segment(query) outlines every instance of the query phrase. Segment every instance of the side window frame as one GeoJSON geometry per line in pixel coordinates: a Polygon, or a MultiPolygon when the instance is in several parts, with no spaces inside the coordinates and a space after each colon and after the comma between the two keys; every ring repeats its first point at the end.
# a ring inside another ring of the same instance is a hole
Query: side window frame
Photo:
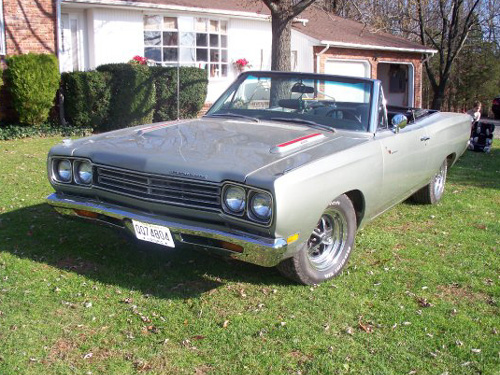
{"type": "Polygon", "coordinates": [[[389,130],[388,120],[388,116],[387,109],[383,92],[382,87],[380,87],[380,92],[378,100],[378,104],[377,109],[378,107],[377,124],[377,131],[389,130]]]}

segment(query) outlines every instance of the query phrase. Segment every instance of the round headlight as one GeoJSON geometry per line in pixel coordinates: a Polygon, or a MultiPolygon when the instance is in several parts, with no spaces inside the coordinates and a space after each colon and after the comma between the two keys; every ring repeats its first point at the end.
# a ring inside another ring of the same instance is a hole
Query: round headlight
{"type": "Polygon", "coordinates": [[[246,193],[244,189],[240,187],[235,186],[231,186],[225,190],[224,201],[226,206],[231,212],[236,213],[241,213],[244,211],[246,202],[246,193]]]}
{"type": "Polygon", "coordinates": [[[59,181],[64,182],[70,182],[72,177],[71,166],[71,164],[69,160],[64,159],[57,162],[56,170],[57,176],[56,176],[59,181]]]}
{"type": "Polygon", "coordinates": [[[86,161],[81,161],[83,162],[79,162],[76,169],[77,169],[76,173],[78,177],[77,182],[81,184],[90,184],[92,181],[92,167],[91,163],[86,161]]]}
{"type": "Polygon", "coordinates": [[[267,194],[262,193],[258,193],[252,196],[251,203],[251,211],[256,218],[260,220],[266,221],[270,219],[272,212],[272,201],[271,197],[267,194]]]}

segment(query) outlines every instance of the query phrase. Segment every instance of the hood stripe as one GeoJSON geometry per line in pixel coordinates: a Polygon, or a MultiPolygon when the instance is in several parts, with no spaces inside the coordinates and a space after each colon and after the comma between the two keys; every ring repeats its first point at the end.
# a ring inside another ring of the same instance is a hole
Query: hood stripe
{"type": "Polygon", "coordinates": [[[278,145],[275,147],[281,148],[292,145],[293,144],[306,140],[308,140],[308,138],[311,142],[313,140],[310,138],[318,137],[322,137],[324,136],[320,133],[316,133],[312,134],[295,139],[278,145]]]}

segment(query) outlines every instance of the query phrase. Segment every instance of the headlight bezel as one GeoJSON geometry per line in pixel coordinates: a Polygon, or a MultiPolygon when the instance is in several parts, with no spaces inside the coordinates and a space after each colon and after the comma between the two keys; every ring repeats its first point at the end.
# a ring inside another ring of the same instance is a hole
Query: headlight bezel
{"type": "Polygon", "coordinates": [[[72,164],[69,158],[60,158],[52,160],[51,165],[51,170],[52,170],[51,174],[52,180],[57,182],[60,183],[66,184],[70,184],[73,178],[72,164]],[[69,172],[69,177],[66,179],[62,177],[60,170],[60,165],[65,162],[69,163],[69,168],[67,169],[69,172]]]}
{"type": "Polygon", "coordinates": [[[55,156],[51,156],[48,163],[49,165],[49,171],[50,181],[55,184],[66,185],[75,185],[81,187],[88,188],[92,186],[93,184],[94,165],[90,159],[84,158],[75,157],[55,156]],[[79,178],[78,166],[84,163],[89,163],[91,170],[91,175],[90,182],[86,183],[79,178]],[[64,161],[67,161],[70,165],[70,178],[66,180],[62,178],[59,172],[59,164],[64,161]]]}
{"type": "Polygon", "coordinates": [[[221,204],[223,212],[233,219],[261,226],[268,227],[272,224],[275,210],[273,194],[266,190],[228,181],[229,182],[224,182],[221,191],[221,204]],[[245,192],[245,204],[242,212],[236,213],[229,209],[226,204],[226,191],[232,187],[237,187],[243,189],[245,192]],[[271,213],[269,218],[266,220],[260,218],[252,212],[251,203],[254,197],[259,194],[267,195],[270,201],[270,209],[271,213]]]}
{"type": "Polygon", "coordinates": [[[78,185],[89,186],[92,184],[93,180],[93,166],[91,162],[89,160],[85,159],[75,159],[73,163],[73,176],[74,182],[78,185]],[[83,179],[80,174],[82,165],[88,165],[90,168],[90,177],[87,183],[83,179]]]}
{"type": "Polygon", "coordinates": [[[227,184],[223,186],[222,195],[222,202],[224,211],[232,215],[240,216],[244,215],[247,208],[247,193],[245,189],[241,186],[232,184],[227,184]],[[231,189],[237,189],[242,191],[243,195],[243,207],[239,210],[233,210],[227,202],[227,198],[228,191],[231,189]]]}
{"type": "Polygon", "coordinates": [[[252,220],[260,222],[265,223],[269,222],[273,214],[273,202],[272,197],[269,193],[265,192],[252,192],[252,193],[249,198],[249,216],[252,220]],[[269,216],[265,217],[265,218],[260,215],[256,212],[256,211],[254,202],[257,196],[261,196],[268,199],[269,203],[269,216]]]}

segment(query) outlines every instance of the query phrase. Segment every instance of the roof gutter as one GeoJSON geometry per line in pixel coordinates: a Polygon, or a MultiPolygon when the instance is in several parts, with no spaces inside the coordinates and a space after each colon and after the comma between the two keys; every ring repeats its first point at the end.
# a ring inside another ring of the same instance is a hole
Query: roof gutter
{"type": "Polygon", "coordinates": [[[402,52],[431,54],[432,55],[439,51],[433,49],[419,48],[406,48],[394,47],[371,45],[365,44],[347,43],[343,42],[327,41],[323,40],[319,43],[331,47],[343,48],[360,49],[380,50],[391,51],[402,52]]]}
{"type": "Polygon", "coordinates": [[[326,43],[326,45],[324,49],[317,53],[316,54],[316,73],[320,73],[319,71],[320,65],[320,61],[319,56],[323,54],[330,48],[330,44],[328,43],[326,43]]]}
{"type": "MultiPolygon", "coordinates": [[[[235,11],[219,9],[195,7],[190,7],[165,4],[155,4],[144,2],[134,2],[114,0],[57,0],[65,4],[75,4],[99,6],[106,6],[121,7],[127,9],[135,8],[141,10],[159,10],[181,12],[190,12],[223,15],[224,16],[230,16],[236,18],[253,19],[270,20],[270,15],[251,12],[235,11]]],[[[300,23],[308,20],[297,19],[300,23]]]]}

